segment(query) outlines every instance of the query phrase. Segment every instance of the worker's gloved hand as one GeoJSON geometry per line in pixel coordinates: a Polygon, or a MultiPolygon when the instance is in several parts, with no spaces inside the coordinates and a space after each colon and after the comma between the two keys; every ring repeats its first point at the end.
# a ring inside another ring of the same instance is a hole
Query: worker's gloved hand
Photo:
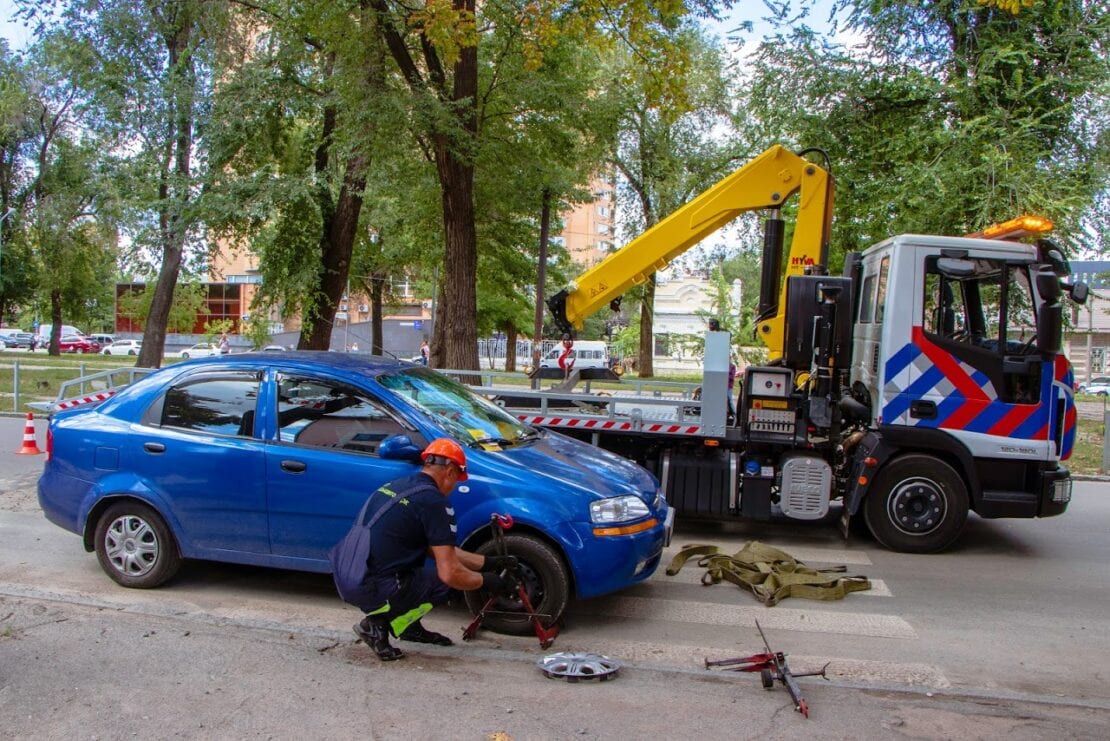
{"type": "Polygon", "coordinates": [[[503,571],[515,572],[519,567],[519,560],[514,556],[485,555],[485,560],[481,569],[482,572],[499,573],[503,571]]]}
{"type": "Polygon", "coordinates": [[[482,588],[491,594],[506,597],[514,597],[517,593],[517,580],[510,575],[503,575],[492,573],[482,573],[482,588]]]}

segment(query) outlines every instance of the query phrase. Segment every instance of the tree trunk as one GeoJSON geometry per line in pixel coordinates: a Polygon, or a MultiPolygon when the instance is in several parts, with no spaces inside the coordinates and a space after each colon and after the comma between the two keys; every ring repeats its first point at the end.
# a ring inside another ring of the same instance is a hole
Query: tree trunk
{"type": "Polygon", "coordinates": [[[653,272],[644,284],[643,289],[644,298],[641,306],[640,327],[640,352],[638,372],[639,378],[654,377],[653,362],[654,349],[653,326],[653,315],[656,281],[656,277],[653,272]]]}
{"type": "Polygon", "coordinates": [[[53,356],[57,356],[60,354],[59,347],[60,336],[62,321],[62,306],[60,289],[55,288],[50,291],[50,309],[52,330],[51,331],[51,338],[48,347],[48,353],[53,356]]]}
{"type": "Polygon", "coordinates": [[[179,242],[175,241],[165,245],[162,254],[162,266],[158,274],[143,335],[142,345],[136,363],[138,367],[155,368],[161,367],[165,345],[169,313],[172,306],[174,291],[180,274],[182,250],[179,242]]]}
{"type": "Polygon", "coordinates": [[[516,372],[516,345],[518,336],[518,332],[515,325],[510,325],[505,332],[506,336],[506,349],[505,372],[516,372]]]}
{"type": "Polygon", "coordinates": [[[381,272],[375,272],[371,277],[370,293],[372,316],[372,332],[373,336],[371,352],[375,355],[382,355],[384,350],[383,339],[383,299],[385,275],[381,272]]]}
{"type": "Polygon", "coordinates": [[[174,34],[166,38],[173,103],[176,114],[166,143],[161,182],[159,186],[159,236],[162,247],[162,261],[144,330],[142,346],[136,363],[138,367],[158,368],[162,363],[169,316],[180,271],[183,249],[189,224],[183,217],[190,199],[192,137],[194,118],[193,108],[196,80],[188,50],[192,29],[192,18],[184,12],[174,34]]]}
{"type": "Polygon", "coordinates": [[[325,211],[324,228],[321,243],[321,263],[320,294],[306,315],[310,320],[308,331],[301,331],[298,349],[307,350],[327,350],[330,346],[336,309],[347,285],[351,257],[358,227],[366,179],[366,159],[356,155],[348,163],[343,184],[333,213],[329,214],[325,211]]]}

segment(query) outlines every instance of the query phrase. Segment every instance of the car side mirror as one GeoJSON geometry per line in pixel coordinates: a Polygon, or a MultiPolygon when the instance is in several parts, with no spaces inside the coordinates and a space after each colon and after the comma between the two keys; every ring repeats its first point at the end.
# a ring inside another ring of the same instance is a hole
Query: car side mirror
{"type": "Polygon", "coordinates": [[[419,464],[422,448],[418,446],[406,435],[394,435],[383,439],[378,448],[378,456],[384,459],[408,461],[419,464]]]}

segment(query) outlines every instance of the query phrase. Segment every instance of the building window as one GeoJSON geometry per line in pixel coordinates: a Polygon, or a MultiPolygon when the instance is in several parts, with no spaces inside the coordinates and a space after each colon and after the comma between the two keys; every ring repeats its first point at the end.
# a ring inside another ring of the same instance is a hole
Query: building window
{"type": "Polygon", "coordinates": [[[597,223],[597,233],[602,234],[608,234],[610,230],[609,225],[604,223],[597,223]]]}
{"type": "Polygon", "coordinates": [[[1106,371],[1105,356],[1105,348],[1091,348],[1090,367],[1090,373],[1103,373],[1106,371]]]}
{"type": "Polygon", "coordinates": [[[597,212],[598,216],[603,217],[608,217],[610,214],[610,210],[608,206],[604,205],[597,205],[597,212]]]}

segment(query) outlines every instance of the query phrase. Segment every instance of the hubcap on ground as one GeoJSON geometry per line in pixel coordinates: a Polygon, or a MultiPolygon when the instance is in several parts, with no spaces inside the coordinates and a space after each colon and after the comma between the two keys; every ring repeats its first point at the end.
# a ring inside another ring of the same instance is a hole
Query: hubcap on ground
{"type": "Polygon", "coordinates": [[[619,662],[603,655],[592,653],[559,652],[544,657],[537,661],[537,665],[547,678],[562,678],[569,682],[574,683],[583,680],[597,679],[601,681],[605,681],[616,676],[621,666],[619,662]]]}

